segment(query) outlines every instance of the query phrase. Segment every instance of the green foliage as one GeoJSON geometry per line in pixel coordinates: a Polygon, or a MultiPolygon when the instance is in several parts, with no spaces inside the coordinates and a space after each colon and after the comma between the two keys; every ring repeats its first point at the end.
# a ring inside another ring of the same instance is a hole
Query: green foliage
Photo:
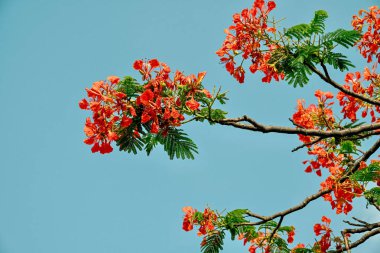
{"type": "Polygon", "coordinates": [[[340,53],[330,52],[324,56],[323,59],[323,63],[326,64],[330,65],[335,69],[339,69],[340,71],[344,71],[349,70],[349,67],[354,67],[354,66],[349,60],[348,61],[346,56],[340,53]]]}
{"type": "Polygon", "coordinates": [[[320,10],[315,12],[314,19],[308,24],[301,24],[285,29],[282,40],[283,44],[277,51],[272,54],[269,64],[273,65],[277,71],[285,74],[285,80],[294,87],[306,85],[309,81],[309,76],[313,73],[311,70],[320,64],[329,65],[341,71],[345,71],[354,66],[345,55],[332,51],[338,46],[349,48],[353,46],[360,39],[361,35],[358,31],[339,29],[333,32],[325,33],[325,22],[328,17],[327,11],[320,10]]]}
{"type": "Polygon", "coordinates": [[[272,220],[270,221],[268,221],[263,224],[259,226],[258,230],[264,229],[268,229],[272,230],[273,229],[277,226],[277,222],[272,220]]]}
{"type": "Polygon", "coordinates": [[[213,121],[216,121],[224,119],[227,114],[228,113],[220,109],[203,108],[198,112],[196,113],[197,119],[197,120],[202,122],[205,120],[209,120],[210,124],[213,124],[213,121]]]}
{"type": "Polygon", "coordinates": [[[344,141],[340,143],[340,148],[339,150],[340,154],[357,154],[356,152],[356,148],[355,144],[351,141],[344,141]]]}
{"type": "Polygon", "coordinates": [[[137,82],[137,80],[129,76],[127,76],[117,84],[117,86],[116,90],[120,92],[122,92],[126,94],[128,98],[135,97],[137,97],[139,93],[143,91],[143,87],[137,82]]]}
{"type": "Polygon", "coordinates": [[[311,75],[312,71],[303,64],[304,59],[303,58],[297,58],[293,61],[292,61],[290,66],[291,68],[287,71],[285,73],[285,79],[288,83],[293,85],[295,87],[300,86],[302,87],[308,83],[309,81],[308,75],[311,75]],[[302,59],[302,62],[301,62],[297,59],[302,59]]]}
{"type": "Polygon", "coordinates": [[[188,136],[184,131],[180,129],[170,128],[165,136],[161,133],[157,134],[153,134],[149,133],[149,126],[143,126],[147,129],[139,129],[139,131],[143,136],[140,138],[136,137],[132,130],[130,130],[134,128],[129,128],[125,130],[121,133],[121,137],[116,142],[120,150],[125,151],[131,153],[137,154],[138,150],[142,150],[144,148],[147,154],[150,155],[151,151],[159,144],[163,145],[165,150],[169,156],[170,159],[174,159],[174,157],[184,159],[194,159],[194,153],[198,153],[197,146],[188,136]]]}
{"type": "Polygon", "coordinates": [[[223,240],[225,236],[225,233],[222,231],[215,231],[210,234],[209,234],[204,237],[204,241],[202,242],[201,251],[201,252],[206,253],[219,253],[221,249],[222,251],[223,249],[223,240]]]}
{"type": "Polygon", "coordinates": [[[314,17],[310,23],[311,24],[302,24],[296,25],[286,30],[285,35],[286,36],[290,38],[294,38],[298,40],[301,40],[309,37],[314,34],[321,34],[324,32],[325,28],[325,21],[328,17],[328,15],[326,11],[322,10],[318,10],[317,12],[316,10],[314,17]]]}
{"type": "Polygon", "coordinates": [[[372,163],[367,167],[361,170],[355,172],[351,177],[353,180],[363,182],[367,182],[376,181],[380,179],[380,163],[372,163]]]}
{"type": "MultiPolygon", "coordinates": [[[[119,146],[119,150],[121,151],[125,151],[129,153],[137,154],[137,152],[142,150],[145,144],[144,140],[140,138],[136,138],[134,134],[133,127],[129,127],[131,128],[124,129],[120,134],[120,138],[116,141],[117,146],[119,146]]],[[[142,131],[142,126],[136,122],[136,120],[131,124],[140,130],[141,133],[142,131]]]]}
{"type": "Polygon", "coordinates": [[[334,43],[335,43],[342,46],[346,48],[349,48],[353,46],[361,37],[361,35],[359,31],[353,30],[337,29],[336,31],[327,33],[321,38],[322,42],[322,45],[326,46],[329,49],[334,47],[334,43]]]}
{"type": "Polygon", "coordinates": [[[304,248],[300,248],[298,249],[294,249],[293,252],[296,253],[311,253],[315,252],[311,249],[304,248]]]}
{"type": "Polygon", "coordinates": [[[183,130],[174,128],[169,130],[166,136],[161,139],[161,143],[164,145],[164,149],[168,154],[170,159],[173,159],[174,157],[184,159],[188,158],[189,159],[194,159],[194,157],[193,153],[198,153],[196,144],[189,138],[186,136],[188,136],[183,130]]]}
{"type": "Polygon", "coordinates": [[[324,32],[325,28],[325,22],[328,17],[328,13],[326,11],[322,10],[318,10],[317,12],[316,10],[314,17],[309,26],[309,34],[321,34],[324,32]]]}
{"type": "Polygon", "coordinates": [[[371,203],[373,203],[377,205],[380,205],[380,187],[375,187],[369,190],[364,193],[366,199],[371,203]]]}
{"type": "Polygon", "coordinates": [[[229,212],[224,218],[225,225],[226,229],[228,229],[231,234],[231,240],[234,240],[236,236],[237,235],[241,233],[245,232],[243,226],[238,226],[237,228],[236,224],[248,222],[249,221],[245,219],[244,216],[245,215],[247,210],[245,209],[236,209],[236,210],[229,212]]]}
{"type": "Polygon", "coordinates": [[[272,240],[271,248],[272,252],[285,253],[289,253],[290,251],[290,249],[286,246],[288,246],[287,242],[282,238],[278,237],[274,237],[272,240]]]}
{"type": "Polygon", "coordinates": [[[299,24],[287,29],[285,33],[285,37],[286,36],[290,38],[295,38],[299,40],[301,40],[305,38],[309,35],[310,26],[307,24],[299,24]]]}
{"type": "Polygon", "coordinates": [[[226,104],[226,101],[230,99],[227,98],[227,92],[219,93],[219,91],[216,95],[216,98],[220,104],[226,104]]]}

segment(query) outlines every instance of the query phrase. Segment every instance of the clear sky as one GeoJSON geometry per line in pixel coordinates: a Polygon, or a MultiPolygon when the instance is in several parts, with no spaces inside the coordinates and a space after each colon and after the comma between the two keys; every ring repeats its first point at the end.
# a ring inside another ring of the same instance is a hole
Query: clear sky
{"type": "MultiPolygon", "coordinates": [[[[109,155],[91,154],[89,146],[83,144],[83,125],[87,112],[79,110],[77,102],[85,96],[85,87],[110,75],[140,77],[131,67],[134,60],[144,58],[157,58],[170,66],[188,73],[208,71],[204,83],[209,89],[218,84],[229,91],[230,102],[225,107],[231,117],[247,114],[266,124],[289,125],[288,117],[292,116],[298,98],[311,98],[315,89],[332,90],[315,78],[305,89],[295,89],[283,83],[266,85],[260,83],[261,76],[249,76],[245,85],[239,85],[227,74],[214,52],[218,49],[224,38],[223,30],[231,24],[232,14],[252,5],[252,0],[194,0],[190,1],[168,0],[157,1],[149,0],[0,0],[0,102],[2,106],[0,160],[0,253],[149,253],[198,253],[200,240],[194,232],[188,233],[181,230],[182,215],[181,208],[190,205],[202,210],[207,205],[218,210],[244,208],[267,215],[296,204],[319,188],[319,179],[314,175],[304,174],[302,162],[307,157],[304,150],[297,153],[289,151],[299,143],[296,136],[266,135],[241,131],[233,128],[196,123],[185,127],[188,133],[198,145],[200,153],[194,161],[171,160],[158,148],[149,158],[144,153],[135,156],[117,151],[109,155]]],[[[309,21],[315,10],[324,9],[329,12],[328,30],[341,27],[349,28],[351,18],[359,9],[379,4],[379,0],[279,0],[274,15],[279,18],[285,17],[284,26],[309,21]]],[[[290,217],[283,222],[297,227],[295,242],[312,242],[312,226],[324,215],[334,218],[333,226],[337,228],[340,220],[350,218],[343,216],[335,217],[328,203],[321,200],[311,204],[308,208],[290,217]]],[[[226,241],[225,253],[248,252],[241,241],[226,241]]],[[[376,253],[380,245],[377,237],[356,252],[376,253]]],[[[372,209],[350,213],[367,220],[378,219],[372,209]]],[[[362,70],[362,65],[357,52],[349,53],[362,70]]],[[[364,210],[364,202],[357,202],[358,209],[364,210]]],[[[338,81],[343,80],[342,75],[334,74],[338,81]]]]}

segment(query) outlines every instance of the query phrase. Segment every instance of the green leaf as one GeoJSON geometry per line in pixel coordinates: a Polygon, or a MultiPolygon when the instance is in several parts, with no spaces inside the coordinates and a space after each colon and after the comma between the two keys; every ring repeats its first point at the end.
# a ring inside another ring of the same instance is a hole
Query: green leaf
{"type": "Polygon", "coordinates": [[[278,237],[273,237],[272,240],[271,250],[273,250],[273,252],[285,253],[289,253],[290,251],[287,246],[288,246],[287,242],[282,238],[278,237]]]}
{"type": "Polygon", "coordinates": [[[167,136],[163,137],[161,141],[164,146],[164,150],[168,153],[170,160],[174,159],[174,157],[184,159],[194,159],[194,153],[198,153],[197,147],[195,143],[189,138],[186,136],[189,136],[180,129],[178,129],[172,128],[174,129],[169,129],[167,136]]]}
{"type": "Polygon", "coordinates": [[[288,28],[285,32],[285,36],[289,37],[290,38],[295,38],[299,40],[301,40],[305,38],[309,35],[310,25],[306,24],[301,24],[288,28]]]}
{"type": "Polygon", "coordinates": [[[269,221],[259,226],[259,230],[263,229],[264,227],[264,229],[268,229],[272,230],[273,229],[277,226],[277,222],[276,222],[272,220],[273,221],[269,221]]]}
{"type": "Polygon", "coordinates": [[[294,249],[293,252],[296,253],[313,253],[314,251],[310,249],[304,248],[297,248],[299,249],[294,249]]]}
{"type": "Polygon", "coordinates": [[[143,91],[143,87],[137,81],[137,80],[129,76],[126,76],[125,78],[118,83],[116,89],[117,91],[125,93],[127,96],[128,97],[136,97],[140,94],[139,93],[143,91]]]}
{"type": "Polygon", "coordinates": [[[362,125],[366,123],[364,122],[355,121],[350,123],[349,123],[343,126],[343,128],[347,129],[352,128],[360,127],[362,125]]]}
{"type": "Polygon", "coordinates": [[[294,227],[290,226],[283,226],[279,228],[278,231],[281,232],[285,231],[286,232],[290,232],[294,230],[294,227]]]}
{"type": "Polygon", "coordinates": [[[241,223],[247,222],[249,221],[245,219],[244,216],[245,215],[247,210],[245,209],[237,209],[235,210],[230,212],[225,216],[224,221],[226,223],[225,227],[230,231],[231,235],[231,240],[234,240],[236,236],[242,232],[243,232],[243,228],[241,226],[237,227],[234,225],[241,223]]]}
{"type": "Polygon", "coordinates": [[[226,95],[227,95],[227,92],[225,92],[218,94],[216,97],[216,98],[219,102],[221,104],[225,104],[227,100],[229,100],[226,95]]]}
{"type": "Polygon", "coordinates": [[[307,76],[311,74],[311,72],[309,68],[308,68],[302,63],[296,60],[293,60],[290,64],[290,68],[285,71],[284,70],[285,75],[285,79],[288,83],[293,85],[295,87],[299,86],[303,87],[305,85],[309,82],[309,77],[307,76]]]}
{"type": "Polygon", "coordinates": [[[375,187],[365,192],[364,193],[365,198],[371,203],[373,203],[377,205],[380,205],[380,187],[375,187]]]}
{"type": "Polygon", "coordinates": [[[120,151],[127,151],[128,153],[132,153],[137,154],[137,152],[142,150],[144,145],[144,141],[140,138],[135,137],[132,130],[131,132],[128,128],[128,130],[122,133],[121,132],[121,136],[116,142],[116,143],[119,147],[120,151]]]}
{"type": "Polygon", "coordinates": [[[309,34],[321,34],[324,32],[325,28],[325,22],[328,17],[328,13],[326,11],[322,10],[317,10],[319,11],[316,11],[313,19],[310,24],[309,34]]]}
{"type": "Polygon", "coordinates": [[[157,145],[157,144],[161,143],[161,139],[159,135],[155,134],[147,134],[145,138],[144,139],[145,146],[145,150],[148,156],[151,152],[157,145]]]}
{"type": "Polygon", "coordinates": [[[361,35],[359,31],[353,30],[337,29],[336,31],[325,34],[322,38],[322,44],[328,46],[335,42],[336,43],[344,47],[349,48],[353,46],[361,37],[361,35]]]}
{"type": "Polygon", "coordinates": [[[354,180],[362,182],[367,182],[376,181],[380,179],[380,163],[372,163],[367,167],[361,170],[355,172],[351,177],[354,180]]]}
{"type": "Polygon", "coordinates": [[[352,62],[346,59],[348,58],[344,55],[340,53],[328,52],[323,58],[325,64],[328,64],[334,67],[334,69],[339,69],[340,71],[344,71],[349,70],[349,67],[355,67],[352,63],[352,62]]]}
{"type": "Polygon", "coordinates": [[[344,141],[340,143],[340,151],[339,149],[340,154],[352,154],[352,153],[356,154],[356,148],[355,144],[351,141],[344,141]]]}
{"type": "Polygon", "coordinates": [[[223,249],[223,241],[225,234],[223,231],[213,231],[212,233],[205,236],[204,239],[204,243],[201,247],[201,251],[204,253],[219,253],[221,249],[222,251],[223,249]]]}

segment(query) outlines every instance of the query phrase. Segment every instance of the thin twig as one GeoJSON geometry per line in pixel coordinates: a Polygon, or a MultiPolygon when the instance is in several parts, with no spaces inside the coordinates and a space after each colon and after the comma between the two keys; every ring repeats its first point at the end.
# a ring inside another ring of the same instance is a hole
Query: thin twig
{"type": "Polygon", "coordinates": [[[352,91],[346,89],[342,86],[331,79],[328,73],[326,66],[322,63],[321,64],[325,74],[321,72],[314,66],[306,62],[305,61],[305,65],[312,71],[316,74],[323,80],[331,85],[335,88],[341,91],[346,94],[361,100],[370,104],[380,106],[380,101],[370,98],[361,95],[352,91]]]}
{"type": "MultiPolygon", "coordinates": [[[[373,230],[363,235],[361,238],[354,242],[349,245],[349,248],[352,249],[358,246],[363,243],[367,240],[373,236],[377,234],[380,234],[380,228],[373,230]]],[[[328,253],[340,253],[345,251],[348,249],[345,247],[340,248],[342,249],[336,250],[328,251],[328,253]]]]}
{"type": "Polygon", "coordinates": [[[270,244],[273,238],[273,237],[277,231],[280,227],[284,218],[284,216],[280,216],[280,219],[276,227],[275,228],[272,232],[268,240],[269,245],[270,244]]]}

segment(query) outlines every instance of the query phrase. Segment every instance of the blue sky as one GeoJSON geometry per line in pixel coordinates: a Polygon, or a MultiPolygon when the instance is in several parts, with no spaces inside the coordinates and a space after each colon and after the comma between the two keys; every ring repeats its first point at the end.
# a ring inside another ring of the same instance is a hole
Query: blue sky
{"type": "MultiPolygon", "coordinates": [[[[170,66],[188,73],[208,71],[204,82],[208,88],[218,85],[229,91],[230,102],[224,107],[231,117],[247,114],[266,124],[289,125],[288,117],[292,115],[298,98],[311,99],[315,89],[331,90],[315,77],[305,89],[295,89],[283,83],[260,84],[261,76],[250,76],[244,85],[237,84],[218,62],[215,52],[224,40],[223,30],[230,25],[232,14],[252,5],[251,1],[206,0],[180,1],[65,0],[0,0],[0,99],[2,106],[0,161],[0,253],[7,253],[122,253],[137,252],[182,253],[199,252],[200,237],[181,230],[182,207],[190,205],[200,209],[209,206],[218,210],[241,208],[248,208],[261,214],[270,214],[296,204],[319,188],[319,178],[303,173],[302,161],[306,159],[305,151],[290,152],[298,143],[296,136],[267,135],[240,131],[232,128],[195,123],[184,128],[199,146],[199,153],[194,161],[169,160],[162,150],[157,148],[149,158],[143,153],[135,156],[117,151],[105,156],[91,153],[89,147],[83,144],[83,123],[88,114],[78,109],[78,101],[85,96],[84,88],[110,75],[140,77],[131,67],[134,60],[144,58],[157,58],[170,66]]],[[[359,9],[380,3],[376,1],[335,0],[288,0],[277,1],[276,18],[287,17],[283,25],[291,25],[310,20],[315,10],[324,9],[329,12],[328,30],[340,27],[349,28],[351,18],[359,9]]],[[[291,216],[283,222],[297,227],[295,242],[312,242],[312,226],[323,215],[334,217],[337,229],[339,221],[350,217],[334,216],[327,202],[317,201],[299,213],[291,216]]],[[[379,218],[372,209],[362,211],[365,203],[357,202],[359,208],[351,214],[371,220],[379,218]]],[[[247,252],[240,241],[227,242],[224,252],[247,252]]],[[[374,253],[380,238],[375,238],[361,248],[362,252],[374,253]]],[[[356,52],[349,52],[360,70],[363,63],[356,52]]],[[[341,81],[343,76],[337,72],[333,77],[341,81]]]]}

